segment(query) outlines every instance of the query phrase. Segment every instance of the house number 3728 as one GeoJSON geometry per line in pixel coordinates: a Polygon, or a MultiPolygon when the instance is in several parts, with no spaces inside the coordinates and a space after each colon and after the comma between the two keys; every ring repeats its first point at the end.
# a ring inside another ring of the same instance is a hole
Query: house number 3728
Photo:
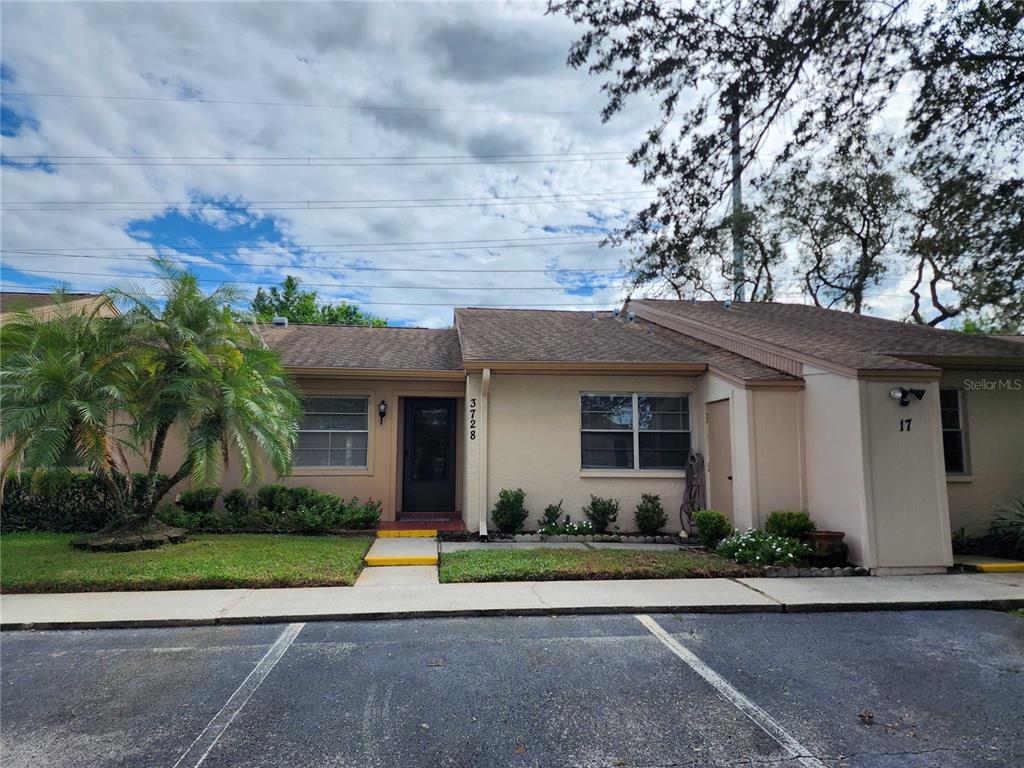
{"type": "Polygon", "coordinates": [[[476,431],[477,427],[476,410],[477,401],[476,398],[471,398],[469,404],[470,408],[469,415],[469,440],[476,440],[476,431]]]}
{"type": "Polygon", "coordinates": [[[909,432],[911,429],[911,425],[912,419],[908,418],[904,419],[899,419],[899,432],[909,432]]]}

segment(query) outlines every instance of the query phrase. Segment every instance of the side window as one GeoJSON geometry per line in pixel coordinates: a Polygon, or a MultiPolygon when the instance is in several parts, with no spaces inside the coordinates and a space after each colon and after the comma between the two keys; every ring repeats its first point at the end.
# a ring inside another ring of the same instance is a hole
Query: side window
{"type": "Polygon", "coordinates": [[[948,474],[963,474],[966,470],[962,410],[961,391],[954,389],[940,389],[940,412],[945,469],[948,474]]]}

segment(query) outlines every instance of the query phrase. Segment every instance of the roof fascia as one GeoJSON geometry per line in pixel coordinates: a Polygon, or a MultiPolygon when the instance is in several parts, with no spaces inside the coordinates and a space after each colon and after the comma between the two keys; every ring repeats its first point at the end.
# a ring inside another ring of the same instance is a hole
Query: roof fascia
{"type": "Polygon", "coordinates": [[[291,374],[297,376],[316,378],[377,379],[425,380],[429,381],[452,380],[465,380],[465,370],[403,369],[365,369],[286,366],[286,370],[291,374]]]}
{"type": "Polygon", "coordinates": [[[798,376],[802,375],[802,365],[807,364],[850,378],[882,378],[895,376],[927,379],[936,378],[938,370],[902,369],[859,369],[843,365],[815,356],[802,353],[734,331],[729,331],[687,318],[683,318],[643,304],[637,304],[633,311],[639,316],[670,329],[678,331],[745,357],[742,352],[722,345],[716,338],[742,343],[800,365],[800,371],[784,368],[785,372],[798,376]]]}
{"type": "Polygon", "coordinates": [[[803,390],[806,384],[802,378],[794,377],[786,379],[768,379],[762,380],[742,378],[715,366],[709,366],[708,373],[716,376],[738,387],[749,390],[767,389],[778,390],[803,390]]]}
{"type": "Polygon", "coordinates": [[[581,373],[594,374],[639,373],[661,375],[700,375],[706,372],[708,366],[704,363],[611,361],[598,362],[546,361],[465,361],[464,365],[467,372],[479,372],[487,368],[496,373],[581,373]]]}

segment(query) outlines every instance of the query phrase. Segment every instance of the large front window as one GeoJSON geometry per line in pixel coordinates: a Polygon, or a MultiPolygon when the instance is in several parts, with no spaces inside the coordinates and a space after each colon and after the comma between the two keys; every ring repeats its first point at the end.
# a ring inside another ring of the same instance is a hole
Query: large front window
{"type": "Polygon", "coordinates": [[[684,395],[662,395],[631,393],[601,394],[583,393],[581,397],[581,466],[585,469],[665,469],[680,470],[684,468],[690,449],[690,431],[688,397],[684,395]]]}
{"type": "Polygon", "coordinates": [[[368,397],[335,397],[315,396],[304,399],[304,412],[300,423],[298,443],[295,455],[295,466],[300,467],[367,468],[368,422],[368,397]]]}

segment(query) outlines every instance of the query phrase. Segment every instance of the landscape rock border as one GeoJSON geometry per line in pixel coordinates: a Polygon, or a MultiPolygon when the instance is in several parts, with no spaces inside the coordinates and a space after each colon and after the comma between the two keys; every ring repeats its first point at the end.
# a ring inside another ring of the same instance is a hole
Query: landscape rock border
{"type": "Polygon", "coordinates": [[[153,530],[134,534],[113,534],[109,535],[93,534],[74,539],[71,543],[74,548],[94,552],[126,552],[157,548],[169,544],[176,544],[184,542],[187,538],[187,534],[185,530],[168,526],[162,526],[153,530]]]}
{"type": "Polygon", "coordinates": [[[663,544],[684,544],[687,542],[675,536],[665,535],[654,535],[648,536],[640,535],[604,534],[582,535],[569,535],[565,534],[553,535],[547,535],[536,533],[530,534],[517,534],[511,539],[517,543],[543,542],[592,543],[619,543],[650,544],[654,543],[663,544]]]}
{"type": "Polygon", "coordinates": [[[764,571],[764,576],[770,578],[830,577],[870,576],[868,569],[861,567],[808,567],[786,566],[765,566],[764,571]]]}

